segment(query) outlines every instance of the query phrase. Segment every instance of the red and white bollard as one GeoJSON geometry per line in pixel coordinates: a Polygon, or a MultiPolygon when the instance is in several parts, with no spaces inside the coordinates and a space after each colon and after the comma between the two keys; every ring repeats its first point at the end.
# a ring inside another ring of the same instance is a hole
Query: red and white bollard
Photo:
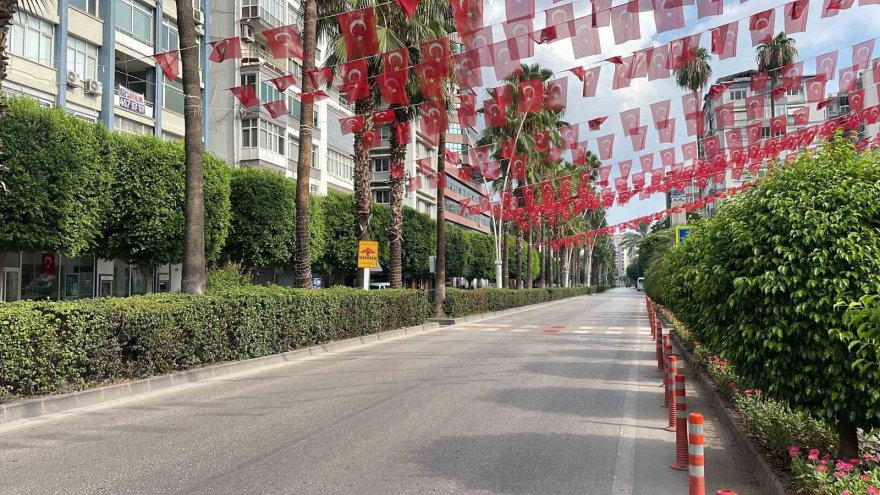
{"type": "Polygon", "coordinates": [[[721,489],[723,490],[718,490],[715,495],[738,495],[738,492],[731,490],[725,489],[721,489]]]}
{"type": "Polygon", "coordinates": [[[675,376],[675,391],[676,435],[675,462],[669,466],[673,469],[683,471],[688,469],[688,448],[687,415],[685,378],[682,373],[675,376]]]}
{"type": "Polygon", "coordinates": [[[677,366],[678,368],[677,358],[673,355],[669,355],[667,358],[667,371],[666,375],[667,393],[668,421],[667,431],[675,432],[676,427],[676,393],[675,395],[676,378],[678,371],[677,366]]]}
{"type": "Polygon", "coordinates": [[[663,338],[662,327],[658,325],[657,329],[656,346],[657,369],[656,372],[662,372],[664,364],[663,352],[663,338]]]}
{"type": "Polygon", "coordinates": [[[703,431],[704,421],[702,414],[696,413],[690,413],[688,417],[688,447],[689,457],[688,462],[689,466],[688,487],[688,495],[705,495],[704,449],[704,435],[703,431]]]}

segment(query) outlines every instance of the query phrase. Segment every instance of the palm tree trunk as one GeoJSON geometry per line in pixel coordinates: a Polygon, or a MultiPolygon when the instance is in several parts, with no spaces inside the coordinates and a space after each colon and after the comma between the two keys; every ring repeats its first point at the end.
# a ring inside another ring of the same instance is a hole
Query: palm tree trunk
{"type": "Polygon", "coordinates": [[[446,279],[445,256],[446,239],[445,232],[445,164],[446,132],[441,132],[439,137],[437,162],[438,186],[436,196],[437,205],[436,232],[436,244],[434,292],[435,315],[439,317],[443,315],[443,302],[445,298],[446,279]]]}
{"type": "Polygon", "coordinates": [[[202,135],[201,96],[199,62],[199,53],[193,16],[192,0],[178,0],[176,4],[184,96],[185,154],[185,222],[182,285],[183,292],[193,294],[201,294],[205,293],[206,275],[204,200],[203,167],[202,159],[203,147],[202,135]]]}
{"type": "MultiPolygon", "coordinates": [[[[390,287],[394,289],[402,288],[402,243],[404,178],[391,179],[390,214],[388,232],[390,261],[389,278],[390,287]]],[[[406,147],[408,143],[399,141],[397,133],[392,131],[390,138],[391,151],[390,158],[392,164],[404,162],[406,156],[406,147]]],[[[398,112],[398,122],[403,120],[398,112]]]]}
{"type": "Polygon", "coordinates": [[[592,256],[594,247],[594,243],[590,243],[588,247],[586,256],[585,265],[585,269],[586,285],[589,287],[592,283],[592,262],[593,264],[592,256]]]}
{"type": "MultiPolygon", "coordinates": [[[[7,0],[2,0],[0,3],[0,87],[6,79],[8,67],[8,59],[6,47],[6,42],[9,38],[8,36],[14,14],[17,9],[17,1],[7,0]]],[[[0,112],[4,112],[5,108],[0,108],[0,112]]]]}
{"type": "MultiPolygon", "coordinates": [[[[302,101],[300,114],[299,147],[297,170],[296,199],[296,241],[295,282],[297,286],[305,288],[312,288],[309,224],[310,212],[310,179],[312,148],[313,100],[302,101]]],[[[317,30],[317,0],[305,0],[304,7],[304,47],[303,74],[307,73],[315,67],[315,61],[317,30]]],[[[303,77],[301,81],[303,93],[308,93],[314,90],[310,77],[303,77]]]]}
{"type": "Polygon", "coordinates": [[[501,231],[502,255],[502,288],[510,288],[509,279],[509,259],[508,232],[509,228],[507,222],[501,221],[500,224],[501,231]]]}
{"type": "Polygon", "coordinates": [[[540,269],[539,288],[545,288],[547,280],[546,253],[547,247],[544,243],[545,237],[545,227],[542,221],[541,226],[539,243],[541,244],[541,249],[539,253],[540,269]]]}
{"type": "Polygon", "coordinates": [[[532,289],[533,284],[533,270],[531,260],[533,236],[532,229],[530,225],[528,232],[528,241],[526,247],[526,277],[524,283],[524,288],[532,289]]]}
{"type": "MultiPolygon", "coordinates": [[[[370,168],[369,151],[364,145],[364,133],[373,129],[373,121],[368,116],[365,120],[365,131],[354,133],[354,195],[356,211],[355,226],[355,235],[358,240],[371,240],[370,221],[372,213],[372,203],[370,182],[371,178],[370,168]]],[[[372,96],[356,101],[355,113],[359,115],[367,115],[373,111],[372,96]]],[[[356,269],[356,287],[363,287],[363,270],[356,269]]]]}
{"type": "Polygon", "coordinates": [[[515,280],[512,288],[521,289],[523,263],[522,250],[523,234],[522,229],[516,227],[515,253],[516,263],[515,280]]]}

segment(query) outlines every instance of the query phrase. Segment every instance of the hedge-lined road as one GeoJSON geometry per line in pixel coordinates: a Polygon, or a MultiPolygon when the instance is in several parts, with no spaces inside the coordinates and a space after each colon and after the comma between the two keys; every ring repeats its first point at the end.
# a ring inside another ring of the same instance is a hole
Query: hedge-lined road
{"type": "MultiPolygon", "coordinates": [[[[0,427],[0,493],[291,493],[304,494],[493,493],[516,494],[681,494],[686,490],[686,474],[668,469],[673,453],[673,434],[661,430],[665,423],[654,363],[642,293],[618,288],[602,294],[571,299],[534,309],[444,330],[368,346],[131,401],[56,420],[33,423],[25,427],[0,427]]],[[[761,493],[750,473],[733,461],[742,454],[711,422],[707,429],[707,470],[709,494],[720,488],[737,489],[741,495],[761,493]]],[[[694,407],[709,408],[698,400],[694,407]]]]}

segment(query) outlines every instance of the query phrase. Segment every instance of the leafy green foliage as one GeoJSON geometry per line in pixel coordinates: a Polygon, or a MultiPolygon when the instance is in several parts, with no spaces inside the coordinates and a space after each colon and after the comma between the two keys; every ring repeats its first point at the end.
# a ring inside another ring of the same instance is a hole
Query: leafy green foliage
{"type": "Polygon", "coordinates": [[[34,395],[70,390],[110,380],[138,378],[224,361],[257,357],[330,341],[354,337],[424,323],[433,310],[424,292],[409,290],[366,291],[344,288],[306,290],[227,284],[204,296],[168,294],[58,302],[31,303],[27,302],[0,305],[0,352],[4,357],[0,362],[0,390],[6,395],[34,395]]]}
{"type": "Polygon", "coordinates": [[[490,236],[474,231],[465,231],[465,237],[467,237],[467,242],[471,249],[469,276],[470,279],[476,278],[481,279],[495,279],[495,248],[494,239],[490,236]]]}
{"type": "Polygon", "coordinates": [[[853,329],[837,304],[856,300],[864,294],[875,293],[880,284],[880,164],[877,153],[857,154],[849,141],[837,139],[786,167],[777,169],[755,188],[723,204],[718,214],[698,224],[682,245],[670,251],[656,272],[655,299],[668,307],[706,345],[734,363],[746,386],[760,388],[792,408],[808,411],[827,421],[870,427],[880,424],[880,377],[875,366],[868,374],[860,367],[867,359],[877,360],[877,329],[863,320],[853,329]]]}
{"type": "Polygon", "coordinates": [[[403,237],[402,241],[403,255],[402,265],[403,272],[412,276],[430,276],[429,257],[435,255],[436,237],[436,223],[429,215],[418,212],[410,208],[403,208],[403,237]]]}
{"type": "Polygon", "coordinates": [[[2,223],[0,230],[0,250],[36,249],[58,252],[72,257],[90,251],[101,237],[101,221],[108,208],[113,177],[112,169],[114,158],[108,143],[108,134],[100,124],[92,124],[69,115],[60,108],[42,109],[33,101],[23,98],[6,99],[7,115],[0,126],[0,140],[3,144],[4,165],[9,169],[4,174],[4,181],[11,192],[0,197],[0,216],[2,223]]]}
{"type": "Polygon", "coordinates": [[[479,313],[483,313],[518,307],[566,298],[595,293],[596,287],[574,287],[572,288],[537,289],[485,289],[467,290],[448,288],[444,304],[444,311],[450,317],[460,317],[479,313]]]}
{"type": "Polygon", "coordinates": [[[470,278],[472,248],[469,243],[470,238],[463,229],[447,223],[446,228],[446,272],[449,277],[459,277],[470,278]]]}

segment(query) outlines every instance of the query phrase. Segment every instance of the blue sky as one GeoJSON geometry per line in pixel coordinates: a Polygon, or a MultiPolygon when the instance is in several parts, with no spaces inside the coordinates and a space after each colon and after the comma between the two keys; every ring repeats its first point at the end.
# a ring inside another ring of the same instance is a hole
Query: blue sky
{"type": "MultiPolygon", "coordinates": [[[[618,112],[643,106],[641,117],[642,125],[650,124],[651,116],[647,106],[657,101],[672,99],[672,117],[676,119],[676,147],[693,138],[687,138],[679,100],[683,92],[669,79],[649,82],[644,78],[633,81],[629,88],[611,91],[613,68],[609,63],[603,64],[596,98],[582,98],[579,81],[567,70],[576,65],[593,66],[597,62],[616,55],[625,56],[635,51],[703,31],[701,46],[709,48],[710,36],[707,30],[740,18],[737,57],[721,61],[713,57],[713,78],[755,68],[754,54],[748,30],[748,18],[751,14],[776,7],[776,33],[783,29],[784,18],[782,8],[786,1],[751,0],[743,3],[738,0],[725,0],[724,15],[697,19],[695,6],[686,6],[686,28],[657,34],[652,13],[640,13],[641,39],[615,46],[611,27],[599,28],[603,55],[575,60],[569,39],[536,46],[534,57],[523,62],[538,63],[555,71],[558,76],[567,74],[569,78],[567,122],[579,122],[605,115],[610,116],[601,131],[586,134],[594,150],[596,136],[616,132],[612,178],[618,176],[617,162],[634,159],[633,171],[639,171],[637,156],[669,147],[658,143],[656,132],[651,124],[644,152],[633,153],[629,140],[623,137],[618,112]]],[[[807,32],[793,35],[806,73],[812,73],[816,56],[840,48],[838,69],[850,66],[851,45],[880,36],[880,5],[858,6],[859,0],[855,0],[853,7],[833,17],[821,19],[822,0],[810,0],[807,32]]],[[[608,221],[613,224],[658,211],[665,207],[665,199],[661,193],[643,201],[634,198],[625,206],[615,206],[608,211],[608,221]]],[[[550,0],[536,0],[535,28],[544,27],[544,11],[554,5],[573,3],[576,18],[590,13],[590,2],[586,0],[563,1],[555,4],[550,0]]],[[[505,19],[504,0],[486,0],[485,24],[496,24],[493,33],[495,40],[505,39],[501,24],[505,19]]],[[[491,69],[483,69],[484,86],[488,88],[498,84],[491,69]]],[[[836,91],[836,83],[829,83],[827,91],[836,91]]],[[[880,57],[880,41],[873,56],[880,57]]],[[[478,97],[478,102],[487,97],[484,92],[478,97]]],[[[585,136],[586,129],[582,126],[581,141],[585,136]]],[[[678,148],[678,161],[683,160],[678,148]]],[[[614,6],[625,2],[615,0],[614,6]]]]}

